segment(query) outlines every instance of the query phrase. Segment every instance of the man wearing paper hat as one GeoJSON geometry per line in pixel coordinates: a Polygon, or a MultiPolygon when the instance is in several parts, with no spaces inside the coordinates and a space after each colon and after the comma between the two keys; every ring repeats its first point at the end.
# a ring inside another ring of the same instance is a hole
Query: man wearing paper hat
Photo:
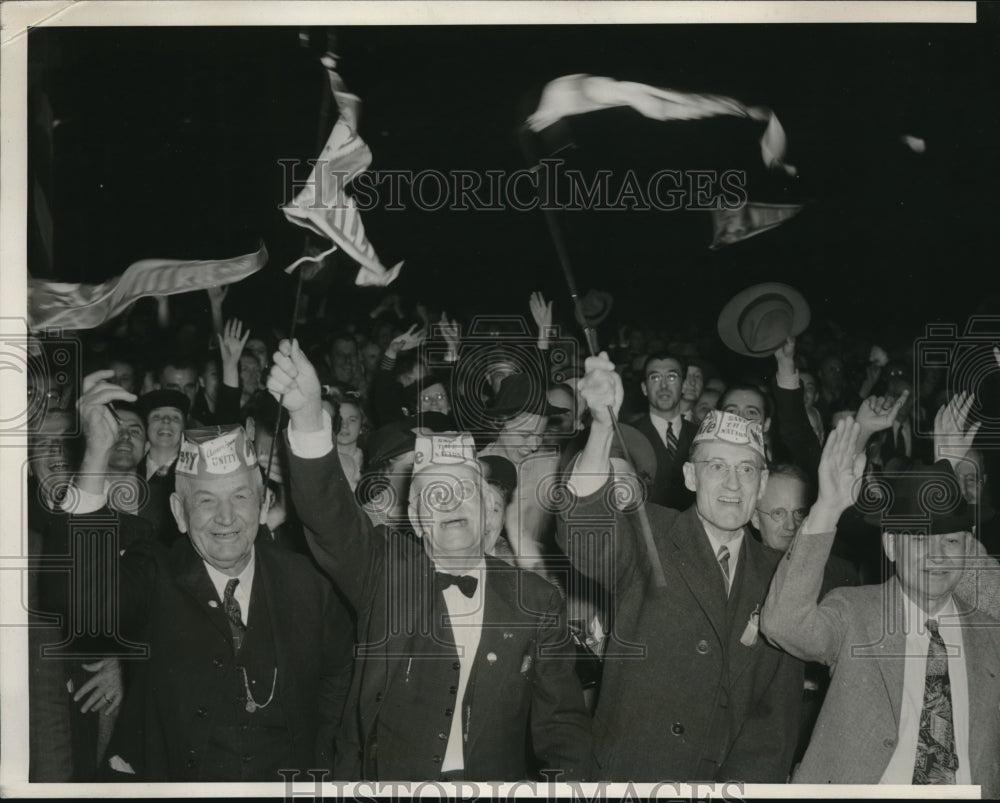
{"type": "Polygon", "coordinates": [[[767,481],[760,424],[720,411],[711,411],[701,423],[682,471],[686,485],[695,495],[695,504],[683,512],[645,502],[653,542],[648,547],[635,508],[640,500],[621,492],[609,458],[614,434],[609,406],[616,416],[623,397],[622,382],[604,353],[587,359],[581,393],[594,417],[587,443],[571,470],[570,485],[576,502],[560,518],[557,537],[575,567],[607,588],[615,600],[612,632],[608,636],[601,690],[595,713],[595,756],[602,780],[651,781],[664,778],[779,783],[786,781],[797,736],[803,672],[801,663],[767,644],[758,634],[757,621],[779,555],[748,536],[747,524],[767,481]],[[637,661],[635,645],[642,645],[643,658],[637,661]]]}
{"type": "Polygon", "coordinates": [[[818,498],[777,571],[760,621],[764,634],[792,654],[830,666],[830,686],[809,745],[792,781],[797,783],[930,784],[977,784],[984,798],[1000,797],[1000,684],[1000,624],[996,597],[1000,568],[973,539],[971,515],[954,472],[980,425],[965,427],[972,396],[959,396],[937,413],[935,447],[947,444],[947,460],[888,478],[875,494],[871,487],[861,491],[865,462],[859,424],[849,417],[839,422],[828,440],[820,464],[818,498]],[[868,511],[866,519],[881,526],[883,550],[894,566],[894,576],[883,584],[833,590],[817,602],[823,571],[842,513],[854,504],[868,511]]]}
{"type": "Polygon", "coordinates": [[[334,450],[331,418],[322,409],[317,374],[296,341],[281,341],[267,385],[289,411],[291,492],[314,556],[357,611],[360,644],[348,712],[339,736],[337,778],[381,780],[519,780],[536,777],[526,756],[528,732],[538,767],[560,771],[563,781],[588,778],[592,751],[590,721],[575,672],[563,603],[557,590],[538,576],[483,553],[487,534],[483,496],[484,475],[469,434],[417,432],[408,502],[411,527],[374,525],[355,502],[334,450]]]}
{"type": "MultiPolygon", "coordinates": [[[[352,640],[350,621],[327,582],[306,559],[275,546],[263,524],[267,515],[262,477],[253,446],[240,425],[185,430],[176,466],[176,489],[169,501],[179,530],[186,535],[167,550],[152,542],[135,543],[126,550],[121,562],[119,618],[123,635],[150,648],[148,658],[137,662],[108,754],[108,770],[120,781],[280,781],[279,770],[332,767],[333,734],[340,718],[349,683],[352,640]]],[[[94,416],[90,428],[102,423],[94,416]]]]}

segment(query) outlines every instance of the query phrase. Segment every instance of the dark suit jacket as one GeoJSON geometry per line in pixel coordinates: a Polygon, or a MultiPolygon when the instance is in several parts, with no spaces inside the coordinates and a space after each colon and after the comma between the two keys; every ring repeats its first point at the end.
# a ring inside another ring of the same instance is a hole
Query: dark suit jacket
{"type": "Polygon", "coordinates": [[[138,516],[147,521],[154,527],[160,540],[168,546],[181,536],[172,513],[169,500],[175,488],[176,466],[176,457],[164,475],[155,474],[147,480],[146,477],[148,461],[148,455],[144,455],[135,469],[141,483],[145,481],[147,494],[145,502],[137,512],[138,516]]]}
{"type": "Polygon", "coordinates": [[[607,642],[601,690],[594,719],[597,779],[620,781],[686,780],[779,783],[787,779],[796,742],[803,681],[803,664],[774,648],[748,630],[752,615],[762,607],[779,553],[761,545],[745,532],[730,595],[727,599],[721,571],[694,505],[682,513],[646,504],[658,560],[667,580],[664,589],[654,585],[650,559],[634,513],[611,509],[613,486],[610,482],[590,496],[578,498],[574,507],[560,517],[557,538],[578,570],[602,583],[615,594],[615,624],[607,642]]]}
{"type": "Polygon", "coordinates": [[[791,463],[801,468],[811,477],[816,477],[822,446],[810,424],[806,410],[801,385],[793,390],[781,388],[775,382],[772,387],[775,409],[771,427],[771,439],[774,463],[791,463]]]}
{"type": "MultiPolygon", "coordinates": [[[[888,612],[902,623],[903,605],[901,587],[895,577],[883,584],[834,589],[817,605],[816,598],[822,576],[820,568],[828,554],[834,534],[800,534],[776,573],[761,622],[766,635],[799,657],[831,666],[831,683],[808,748],[793,780],[797,783],[878,784],[893,755],[898,736],[904,672],[905,634],[901,627],[889,627],[888,612]]],[[[979,611],[963,611],[959,601],[969,694],[969,755],[972,783],[982,785],[984,798],[1000,797],[1000,664],[1000,622],[979,611]]],[[[996,565],[981,574],[996,575],[996,565]]]]}
{"type": "Polygon", "coordinates": [[[646,412],[634,421],[633,425],[648,438],[654,449],[657,461],[657,470],[649,496],[650,502],[677,510],[684,510],[694,502],[694,494],[685,487],[682,466],[689,456],[693,439],[699,427],[691,421],[683,420],[675,457],[672,461],[668,455],[665,443],[656,430],[646,412]]]}
{"type": "MultiPolygon", "coordinates": [[[[338,743],[338,777],[419,780],[439,777],[445,743],[436,735],[450,727],[450,718],[424,722],[422,699],[407,699],[405,666],[414,653],[413,635],[427,619],[433,568],[418,540],[409,531],[374,527],[357,504],[334,451],[317,459],[298,458],[289,449],[292,497],[316,560],[330,575],[357,611],[360,663],[352,688],[347,716],[338,743]],[[384,700],[391,694],[413,713],[411,728],[427,730],[426,750],[399,755],[377,742],[378,722],[384,700]],[[355,744],[355,762],[345,763],[352,757],[340,745],[355,744]]],[[[541,768],[562,770],[564,781],[589,777],[591,749],[591,724],[573,666],[573,653],[566,626],[565,607],[556,589],[540,577],[487,556],[481,639],[461,710],[465,713],[464,777],[476,780],[516,780],[535,776],[526,757],[528,738],[541,768]]],[[[445,687],[454,680],[449,676],[441,679],[445,687]]]]}
{"type": "MultiPolygon", "coordinates": [[[[128,549],[121,563],[121,613],[124,632],[149,645],[149,658],[138,663],[136,684],[128,691],[108,756],[119,754],[136,770],[136,781],[199,781],[203,758],[223,695],[231,692],[224,684],[225,668],[233,663],[232,637],[224,611],[203,562],[186,537],[167,550],[156,543],[128,549]]],[[[339,608],[329,583],[305,559],[274,546],[263,527],[255,541],[256,562],[251,601],[264,594],[277,662],[277,688],[291,741],[292,769],[333,768],[333,734],[339,724],[350,681],[352,635],[344,608],[339,608]]]]}

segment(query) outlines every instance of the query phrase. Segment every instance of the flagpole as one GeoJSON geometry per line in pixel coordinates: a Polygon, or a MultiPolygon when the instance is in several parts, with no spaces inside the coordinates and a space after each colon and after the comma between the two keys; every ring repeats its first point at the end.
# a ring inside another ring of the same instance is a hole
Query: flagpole
{"type": "MultiPolygon", "coordinates": [[[[577,319],[583,329],[590,355],[598,356],[598,342],[595,328],[588,325],[578,294],[576,282],[563,236],[553,211],[548,205],[548,185],[543,186],[544,176],[530,142],[530,130],[525,124],[519,131],[519,140],[526,157],[534,172],[540,176],[538,192],[542,209],[574,307],[577,319]]],[[[667,584],[655,544],[645,504],[641,502],[636,510],[655,585],[663,589],[667,584]]],[[[615,436],[627,462],[635,469],[635,464],[628,449],[612,406],[607,405],[615,436]]]]}

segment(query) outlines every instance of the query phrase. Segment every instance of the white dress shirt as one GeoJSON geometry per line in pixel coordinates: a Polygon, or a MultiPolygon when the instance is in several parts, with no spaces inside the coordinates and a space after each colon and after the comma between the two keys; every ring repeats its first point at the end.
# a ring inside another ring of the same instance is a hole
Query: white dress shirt
{"type": "Polygon", "coordinates": [[[460,667],[456,699],[464,703],[460,706],[455,706],[441,772],[446,772],[464,769],[464,722],[469,715],[464,698],[480,641],[483,623],[484,606],[483,587],[485,580],[485,561],[481,561],[476,568],[463,571],[451,571],[446,573],[457,575],[470,575],[478,580],[475,592],[471,598],[464,595],[458,586],[452,585],[443,591],[451,626],[458,651],[460,667]]]}
{"type": "Polygon", "coordinates": [[[912,457],[912,432],[909,425],[905,425],[899,422],[892,423],[891,436],[893,440],[893,444],[895,444],[898,432],[902,432],[903,440],[905,451],[905,457],[912,457]]]}
{"type": "Polygon", "coordinates": [[[708,536],[719,570],[720,576],[722,576],[722,568],[718,561],[718,554],[721,546],[726,545],[729,550],[729,581],[730,587],[735,577],[736,571],[741,551],[742,542],[744,537],[744,532],[742,529],[739,534],[727,542],[712,534],[706,527],[706,533],[708,536]]]}
{"type": "Polygon", "coordinates": [[[679,441],[683,420],[683,416],[679,415],[669,421],[658,416],[653,415],[650,411],[649,417],[654,427],[658,433],[664,445],[667,445],[667,433],[668,423],[672,425],[673,433],[676,439],[679,441]]]}
{"type": "MultiPolygon", "coordinates": [[[[234,591],[234,599],[239,603],[243,624],[247,626],[249,612],[251,591],[255,572],[255,549],[253,549],[248,564],[236,578],[239,582],[234,591]]],[[[219,603],[224,604],[224,595],[226,586],[233,577],[223,573],[207,562],[203,561],[213,585],[217,591],[219,603]]]]}
{"type": "Polygon", "coordinates": [[[906,635],[905,653],[904,661],[902,700],[896,749],[880,780],[882,784],[911,784],[919,738],[920,719],[923,708],[927,655],[931,638],[924,622],[929,618],[938,620],[940,634],[946,648],[951,696],[955,748],[959,763],[956,772],[956,784],[972,784],[969,763],[969,692],[961,626],[953,598],[933,617],[929,616],[903,592],[903,627],[906,635]]]}
{"type": "MultiPolygon", "coordinates": [[[[444,572],[458,576],[468,574],[478,579],[476,590],[471,598],[466,597],[456,585],[449,586],[443,593],[458,652],[460,667],[456,699],[464,703],[455,707],[441,772],[464,770],[464,718],[468,716],[464,698],[481,637],[484,608],[483,586],[485,581],[485,559],[475,567],[462,571],[440,568],[444,572]]],[[[332,436],[332,421],[328,413],[323,411],[323,430],[308,433],[298,432],[290,426],[288,430],[289,445],[294,455],[305,458],[323,457],[333,449],[332,436]]]]}

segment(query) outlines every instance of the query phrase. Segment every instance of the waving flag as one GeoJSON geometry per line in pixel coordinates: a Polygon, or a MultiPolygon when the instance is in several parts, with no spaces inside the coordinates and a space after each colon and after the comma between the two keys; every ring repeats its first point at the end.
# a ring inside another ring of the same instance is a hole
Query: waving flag
{"type": "Polygon", "coordinates": [[[346,192],[347,185],[371,164],[372,153],[356,131],[360,101],[358,97],[348,92],[336,69],[336,59],[330,54],[325,54],[323,60],[340,114],[309,178],[294,200],[282,208],[288,220],[330,240],[333,246],[320,254],[303,256],[285,270],[289,274],[305,262],[321,263],[325,257],[340,248],[359,264],[361,269],[356,279],[356,285],[388,285],[399,275],[403,262],[388,270],[383,266],[367,237],[355,201],[346,192]]]}
{"type": "Polygon", "coordinates": [[[259,251],[225,260],[182,261],[163,259],[147,259],[134,263],[121,275],[97,285],[58,283],[28,278],[28,329],[35,331],[54,327],[68,329],[92,329],[115,317],[140,297],[173,295],[237,282],[261,269],[267,263],[268,253],[262,242],[259,251]]]}
{"type": "Polygon", "coordinates": [[[620,82],[609,78],[577,74],[556,79],[547,84],[542,93],[538,109],[528,118],[528,126],[537,133],[565,117],[616,107],[630,106],[647,118],[665,121],[695,120],[722,115],[738,116],[768,122],[761,140],[762,159],[769,167],[780,168],[793,176],[797,170],[783,161],[786,144],[784,129],[772,111],[764,107],[749,107],[736,100],[724,96],[683,93],[632,82],[620,82]]]}

